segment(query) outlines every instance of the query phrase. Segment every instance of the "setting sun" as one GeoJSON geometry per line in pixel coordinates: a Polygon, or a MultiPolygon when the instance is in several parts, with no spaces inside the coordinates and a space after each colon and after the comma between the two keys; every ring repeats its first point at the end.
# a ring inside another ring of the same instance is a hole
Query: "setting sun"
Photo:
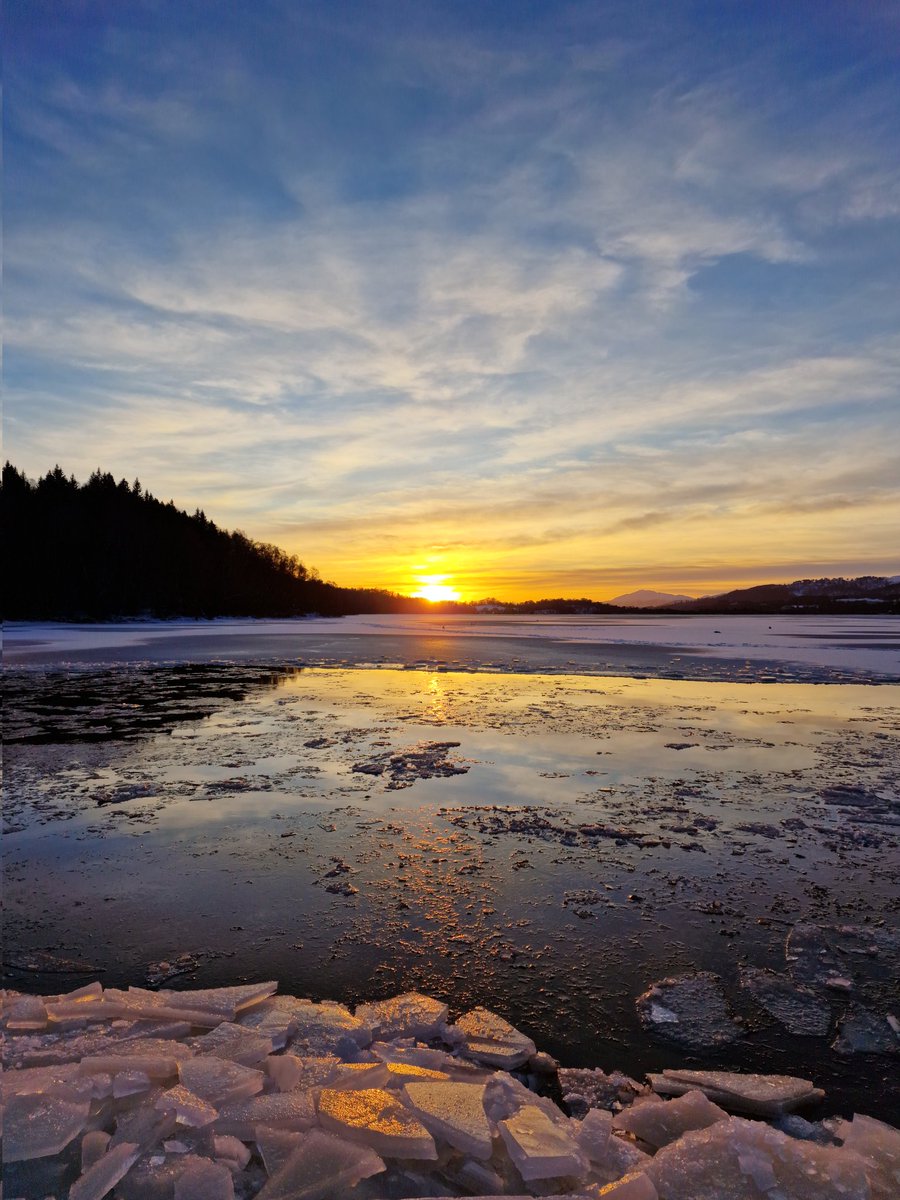
{"type": "Polygon", "coordinates": [[[441,582],[446,576],[425,576],[418,579],[419,586],[417,591],[412,594],[416,597],[423,598],[431,602],[448,601],[454,601],[460,598],[458,591],[451,587],[441,582]]]}

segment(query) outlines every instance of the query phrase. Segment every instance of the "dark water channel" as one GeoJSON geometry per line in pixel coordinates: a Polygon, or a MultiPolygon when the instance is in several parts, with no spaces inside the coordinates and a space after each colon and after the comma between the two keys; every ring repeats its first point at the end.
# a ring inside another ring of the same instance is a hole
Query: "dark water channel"
{"type": "Polygon", "coordinates": [[[664,1066],[695,1065],[800,1073],[828,1090],[830,1107],[900,1119],[897,1059],[888,1054],[841,1054],[830,1047],[850,1003],[899,1015],[896,955],[884,954],[856,972],[852,997],[828,996],[834,1020],[828,1038],[790,1036],[739,985],[747,965],[786,972],[785,939],[796,924],[870,927],[887,935],[900,927],[900,695],[897,688],[360,669],[299,669],[206,664],[9,670],[5,686],[5,984],[27,991],[56,992],[98,976],[108,986],[145,982],[163,961],[184,967],[166,986],[205,986],[275,977],[285,992],[353,1002],[415,988],[445,998],[457,1012],[478,1002],[500,1011],[568,1065],[597,1065],[638,1075],[664,1066]],[[743,1027],[743,1036],[718,1054],[665,1047],[639,1027],[634,1001],[654,980],[700,969],[717,974],[743,1027]]]}

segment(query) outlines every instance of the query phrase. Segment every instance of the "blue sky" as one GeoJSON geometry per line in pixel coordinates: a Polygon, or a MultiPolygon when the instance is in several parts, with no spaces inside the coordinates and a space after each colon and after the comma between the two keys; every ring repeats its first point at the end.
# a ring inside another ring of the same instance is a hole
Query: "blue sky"
{"type": "Polygon", "coordinates": [[[98,465],[252,536],[280,543],[337,581],[409,589],[424,575],[444,575],[467,595],[612,595],[638,585],[692,592],[816,574],[897,573],[900,418],[900,6],[896,3],[488,3],[343,3],[12,0],[6,7],[5,454],[33,476],[58,463],[82,479],[98,465]]]}

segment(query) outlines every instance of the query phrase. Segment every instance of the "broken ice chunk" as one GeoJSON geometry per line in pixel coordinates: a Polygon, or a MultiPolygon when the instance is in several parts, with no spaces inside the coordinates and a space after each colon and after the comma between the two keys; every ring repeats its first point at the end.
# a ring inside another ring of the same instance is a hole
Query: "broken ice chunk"
{"type": "Polygon", "coordinates": [[[432,1134],[464,1153],[480,1159],[490,1159],[492,1149],[490,1125],[484,1110],[485,1085],[476,1083],[426,1082],[410,1082],[405,1085],[404,1091],[413,1110],[432,1134]]]}
{"type": "Polygon", "coordinates": [[[194,1040],[193,1046],[200,1055],[213,1055],[219,1058],[229,1060],[245,1066],[256,1067],[271,1053],[274,1047],[272,1038],[232,1022],[223,1022],[208,1033],[194,1040]]]}
{"type": "Polygon", "coordinates": [[[259,1153],[268,1176],[273,1176],[303,1142],[305,1135],[297,1132],[275,1129],[265,1126],[258,1126],[255,1133],[255,1139],[259,1153]]]}
{"type": "Polygon", "coordinates": [[[637,1103],[616,1116],[613,1122],[614,1129],[628,1132],[657,1150],[675,1140],[688,1130],[705,1128],[718,1121],[727,1119],[727,1113],[710,1101],[702,1091],[695,1089],[674,1100],[663,1100],[653,1097],[637,1103]]]}
{"type": "Polygon", "coordinates": [[[66,1089],[83,1096],[90,1095],[92,1090],[90,1080],[78,1076],[78,1065],[74,1063],[66,1063],[57,1065],[33,1067],[16,1070],[5,1069],[0,1076],[0,1087],[4,1098],[18,1094],[32,1094],[51,1091],[61,1091],[65,1095],[66,1089]]]}
{"type": "Polygon", "coordinates": [[[324,1200],[328,1197],[344,1196],[360,1181],[384,1171],[385,1165],[381,1158],[370,1149],[349,1143],[337,1137],[316,1130],[309,1134],[272,1175],[258,1196],[258,1200],[324,1200]]]}
{"type": "Polygon", "coordinates": [[[229,1134],[245,1140],[252,1140],[257,1126],[261,1126],[294,1131],[307,1129],[315,1123],[315,1108],[312,1095],[305,1090],[256,1096],[251,1099],[231,1104],[221,1110],[215,1124],[215,1131],[220,1134],[229,1134]]]}
{"type": "Polygon", "coordinates": [[[155,1107],[160,1110],[174,1110],[178,1123],[197,1128],[205,1127],[218,1117],[218,1110],[206,1101],[202,1099],[183,1085],[179,1084],[163,1093],[156,1102],[155,1107]]]}
{"type": "Polygon", "coordinates": [[[514,1116],[499,1122],[499,1130],[511,1159],[525,1182],[583,1174],[587,1164],[574,1138],[552,1122],[543,1110],[533,1105],[521,1108],[514,1116]]]}
{"type": "Polygon", "coordinates": [[[112,1080],[112,1093],[115,1098],[122,1098],[150,1090],[152,1085],[150,1078],[145,1072],[136,1070],[119,1071],[112,1080]]]}
{"type": "Polygon", "coordinates": [[[327,1053],[333,1051],[343,1039],[347,1038],[360,1047],[368,1046],[372,1039],[371,1028],[352,1013],[342,1004],[326,1001],[321,1003],[299,1002],[293,1011],[291,1019],[293,1031],[290,1038],[290,1044],[307,1050],[312,1053],[327,1053]]]}
{"type": "Polygon", "coordinates": [[[81,1074],[92,1074],[105,1073],[116,1075],[122,1072],[141,1072],[151,1079],[161,1081],[174,1077],[178,1072],[178,1064],[176,1058],[166,1055],[122,1054],[104,1054],[82,1058],[79,1070],[81,1074]]]}
{"type": "Polygon", "coordinates": [[[324,1089],[319,1098],[318,1112],[320,1124],[327,1130],[369,1147],[380,1154],[409,1159],[435,1160],[437,1155],[433,1138],[423,1124],[389,1092],[379,1087],[353,1091],[324,1089]]]}
{"type": "Polygon", "coordinates": [[[262,1091],[265,1077],[261,1071],[211,1057],[198,1057],[181,1062],[179,1066],[180,1080],[188,1089],[217,1108],[251,1097],[262,1091]]]}
{"type": "Polygon", "coordinates": [[[648,1175],[642,1171],[629,1173],[618,1180],[601,1187],[596,1196],[601,1197],[607,1197],[611,1200],[658,1200],[658,1193],[648,1175]]]}
{"type": "Polygon", "coordinates": [[[458,1167],[449,1166],[444,1168],[444,1172],[451,1179],[466,1189],[466,1194],[502,1194],[504,1183],[500,1176],[483,1162],[467,1159],[458,1167]]]}
{"type": "Polygon", "coordinates": [[[641,1025],[656,1038],[685,1048],[697,1050],[713,1049],[730,1043],[742,1036],[743,1031],[731,1014],[720,979],[710,972],[702,971],[664,979],[653,984],[635,1003],[641,1025]]]}
{"type": "Polygon", "coordinates": [[[57,1154],[83,1130],[87,1122],[90,1106],[90,1100],[60,1086],[59,1092],[12,1095],[5,1104],[4,1119],[3,1156],[5,1162],[14,1162],[44,1157],[57,1154]]]}
{"type": "Polygon", "coordinates": [[[69,1200],[101,1200],[125,1175],[129,1171],[140,1155],[140,1147],[132,1143],[121,1143],[102,1156],[72,1184],[69,1194],[69,1200]]]}
{"type": "Polygon", "coordinates": [[[413,1037],[424,1040],[433,1036],[448,1017],[448,1006],[442,1002],[415,992],[409,992],[389,999],[357,1006],[355,1016],[372,1029],[373,1033],[384,1038],[413,1037]]]}
{"type": "Polygon", "coordinates": [[[791,1111],[804,1104],[821,1099],[825,1094],[810,1081],[791,1076],[750,1074],[715,1071],[665,1069],[661,1075],[648,1075],[653,1090],[659,1094],[679,1096],[693,1089],[699,1089],[711,1100],[727,1110],[761,1116],[772,1116],[791,1111]]]}
{"type": "Polygon", "coordinates": [[[231,1135],[213,1136],[213,1150],[216,1160],[223,1162],[233,1173],[243,1169],[249,1162],[251,1155],[250,1151],[242,1141],[231,1135]]]}
{"type": "Polygon", "coordinates": [[[741,987],[747,990],[762,1007],[790,1032],[799,1036],[827,1036],[831,1023],[831,1008],[814,990],[793,982],[788,976],[755,968],[745,968],[740,974],[741,987]]]}
{"type": "Polygon", "coordinates": [[[106,1153],[110,1140],[110,1134],[102,1130],[92,1130],[83,1136],[81,1146],[81,1167],[84,1174],[93,1164],[106,1153]]]}
{"type": "Polygon", "coordinates": [[[133,1143],[138,1144],[142,1152],[151,1148],[174,1132],[176,1121],[174,1109],[170,1107],[160,1111],[145,1102],[143,1106],[119,1115],[116,1122],[116,1129],[110,1142],[111,1149],[123,1143],[133,1143]]]}
{"type": "Polygon", "coordinates": [[[651,1158],[631,1142],[612,1133],[613,1119],[611,1112],[591,1108],[577,1128],[575,1135],[577,1143],[590,1161],[592,1174],[595,1179],[607,1183],[617,1180],[628,1173],[639,1173],[651,1158]]]}
{"type": "Polygon", "coordinates": [[[183,1005],[192,1010],[198,1009],[217,1014],[221,1020],[234,1021],[236,1015],[269,998],[277,991],[277,981],[268,981],[258,984],[183,991],[162,990],[155,993],[132,987],[128,991],[129,996],[140,993],[142,997],[158,996],[167,1004],[183,1005]]]}
{"type": "Polygon", "coordinates": [[[842,1121],[838,1132],[843,1138],[844,1148],[857,1154],[862,1158],[870,1185],[873,1200],[895,1200],[900,1194],[900,1130],[873,1118],[856,1114],[850,1122],[842,1121]]]}
{"type": "Polygon", "coordinates": [[[390,1073],[387,1065],[381,1062],[364,1062],[340,1064],[329,1084],[331,1088],[343,1090],[385,1086],[390,1078],[390,1073]]]}
{"type": "Polygon", "coordinates": [[[48,1020],[48,1015],[46,1007],[40,998],[35,996],[23,996],[9,1007],[4,1009],[3,1022],[6,1028],[11,1032],[29,1032],[42,1030],[46,1027],[48,1020]]]}
{"type": "Polygon", "coordinates": [[[450,1082],[451,1076],[446,1072],[416,1065],[409,1062],[399,1062],[389,1061],[384,1064],[388,1072],[388,1086],[395,1086],[409,1081],[414,1082],[450,1082]]]}
{"type": "Polygon", "coordinates": [[[185,1168],[175,1181],[174,1188],[174,1200],[234,1200],[234,1186],[231,1172],[226,1165],[203,1158],[194,1158],[185,1168]]]}
{"type": "Polygon", "coordinates": [[[464,1014],[456,1023],[456,1027],[464,1036],[464,1053],[480,1062],[509,1070],[522,1064],[537,1051],[533,1041],[502,1018],[487,1009],[478,1007],[464,1014]]]}
{"type": "Polygon", "coordinates": [[[692,1131],[660,1150],[645,1168],[662,1200],[689,1197],[693,1200],[737,1200],[760,1195],[780,1195],[795,1200],[868,1200],[869,1190],[861,1157],[850,1151],[793,1139],[763,1123],[732,1116],[705,1129],[692,1131]]]}
{"type": "Polygon", "coordinates": [[[839,1025],[839,1035],[832,1045],[832,1049],[841,1054],[865,1053],[900,1054],[900,1035],[890,1015],[881,1015],[856,1004],[843,1017],[839,1025]]]}
{"type": "Polygon", "coordinates": [[[283,1049],[294,1028],[293,1013],[304,1002],[292,996],[282,996],[276,995],[237,1015],[234,1022],[243,1027],[253,1029],[261,1035],[272,1037],[275,1049],[283,1049]]]}
{"type": "Polygon", "coordinates": [[[608,1145],[612,1131],[613,1118],[611,1113],[591,1108],[581,1122],[576,1132],[575,1136],[580,1148],[588,1157],[592,1161],[602,1161],[606,1155],[608,1145]]]}
{"type": "Polygon", "coordinates": [[[211,1028],[219,1024],[223,1017],[219,1014],[203,1008],[191,1009],[186,1002],[170,1001],[167,994],[149,992],[139,988],[130,988],[126,991],[110,988],[106,994],[109,999],[119,1002],[123,1005],[123,1014],[131,1018],[160,1021],[165,1020],[180,1022],[186,1022],[191,1026],[211,1028]]]}
{"type": "Polygon", "coordinates": [[[502,1119],[511,1117],[523,1107],[531,1106],[540,1107],[551,1122],[567,1130],[571,1128],[569,1119],[551,1099],[538,1096],[513,1076],[505,1072],[497,1071],[491,1075],[486,1084],[484,1100],[485,1111],[490,1121],[495,1123],[502,1119]]]}
{"type": "Polygon", "coordinates": [[[122,1004],[111,1000],[86,997],[84,1001],[64,1001],[57,1003],[47,1003],[46,1008],[50,1026],[57,1029],[68,1030],[92,1023],[114,1019],[127,1013],[127,1008],[122,1004]]]}
{"type": "Polygon", "coordinates": [[[327,1056],[302,1058],[289,1054],[269,1055],[264,1064],[266,1072],[280,1092],[287,1092],[299,1087],[310,1088],[323,1085],[332,1078],[340,1061],[334,1056],[327,1056]]]}

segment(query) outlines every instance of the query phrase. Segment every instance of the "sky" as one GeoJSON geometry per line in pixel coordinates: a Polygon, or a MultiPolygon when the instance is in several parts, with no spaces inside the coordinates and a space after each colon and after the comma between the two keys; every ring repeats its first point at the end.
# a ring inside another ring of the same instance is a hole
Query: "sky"
{"type": "Polygon", "coordinates": [[[465,598],[611,597],[641,586],[695,595],[763,582],[900,570],[900,3],[875,0],[587,0],[253,0],[6,0],[4,455],[33,478],[57,464],[83,481],[97,467],[259,540],[276,542],[334,582],[415,592],[425,580],[455,589],[465,598]]]}

